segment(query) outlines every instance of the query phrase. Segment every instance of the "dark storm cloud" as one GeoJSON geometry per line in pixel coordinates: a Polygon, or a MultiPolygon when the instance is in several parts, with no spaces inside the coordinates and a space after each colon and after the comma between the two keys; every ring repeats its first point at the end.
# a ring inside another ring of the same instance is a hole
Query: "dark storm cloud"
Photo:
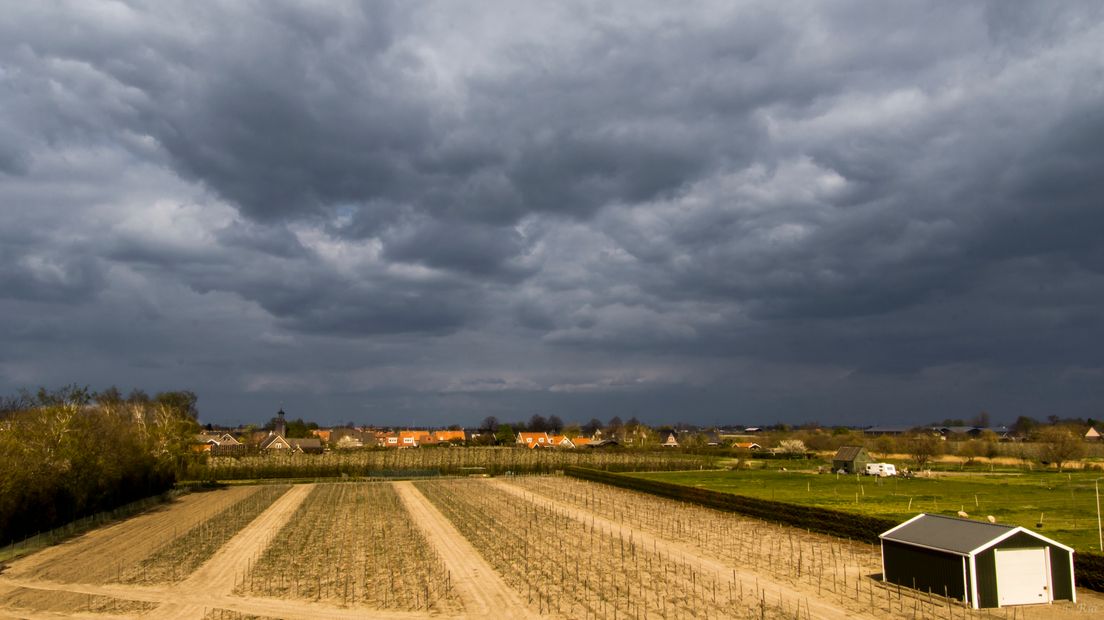
{"type": "Polygon", "coordinates": [[[103,269],[97,259],[88,256],[72,255],[60,252],[34,252],[20,253],[17,247],[0,246],[0,298],[73,304],[87,303],[95,297],[104,283],[103,269]]]}
{"type": "Polygon", "coordinates": [[[35,380],[57,349],[36,358],[34,345],[63,330],[82,361],[108,355],[119,367],[168,368],[139,350],[78,335],[102,325],[117,340],[133,324],[142,338],[182,352],[178,370],[237,404],[241,391],[335,394],[332,406],[413,412],[545,405],[568,417],[649,403],[656,417],[683,401],[714,416],[731,400],[783,417],[832,400],[835,414],[896,392],[960,407],[1022,384],[1028,368],[1047,378],[1022,400],[1040,403],[1076,383],[1071,408],[1100,403],[1082,387],[1104,364],[1093,344],[1104,338],[1104,247],[1097,239],[1104,217],[1101,8],[1095,3],[840,3],[826,4],[510,3],[208,3],[193,5],[134,3],[6,6],[0,32],[0,287],[13,357],[0,360],[0,377],[7,386],[35,380]],[[53,305],[76,333],[40,313],[53,305]]]}
{"type": "MultiPolygon", "coordinates": [[[[247,299],[253,300],[279,320],[280,325],[293,331],[344,336],[363,336],[417,332],[429,334],[450,332],[463,325],[474,312],[473,301],[464,298],[458,286],[446,283],[420,285],[380,278],[368,284],[326,273],[299,274],[291,277],[286,271],[277,278],[248,278],[244,281],[231,278],[227,284],[212,284],[238,293],[247,299]]],[[[196,284],[201,292],[206,287],[203,281],[196,284]]]]}
{"type": "Polygon", "coordinates": [[[216,231],[215,236],[221,246],[249,250],[281,258],[292,258],[309,256],[309,250],[302,245],[298,238],[285,227],[279,226],[250,225],[240,222],[234,222],[229,225],[216,231]]]}
{"type": "Polygon", "coordinates": [[[493,275],[498,272],[506,275],[523,276],[525,271],[520,265],[511,270],[509,262],[524,251],[524,239],[513,227],[500,227],[454,222],[428,221],[409,223],[392,231],[384,237],[385,258],[399,261],[423,263],[430,266],[481,275],[493,275]]]}

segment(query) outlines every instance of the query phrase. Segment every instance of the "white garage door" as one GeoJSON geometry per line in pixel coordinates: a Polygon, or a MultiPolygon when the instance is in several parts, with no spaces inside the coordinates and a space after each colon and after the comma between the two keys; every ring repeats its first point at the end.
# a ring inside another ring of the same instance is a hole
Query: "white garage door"
{"type": "Polygon", "coordinates": [[[1049,603],[1051,599],[1047,548],[1033,548],[1031,549],[999,549],[995,551],[998,600],[999,606],[1041,603],[1049,603]]]}

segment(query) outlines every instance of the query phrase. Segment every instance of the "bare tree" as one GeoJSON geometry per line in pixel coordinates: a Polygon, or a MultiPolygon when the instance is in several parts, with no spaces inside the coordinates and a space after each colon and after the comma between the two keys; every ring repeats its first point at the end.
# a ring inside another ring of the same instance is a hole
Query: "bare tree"
{"type": "Polygon", "coordinates": [[[559,433],[563,429],[564,425],[563,421],[559,417],[555,415],[551,415],[547,420],[548,431],[549,430],[555,433],[559,433]]]}
{"type": "Polygon", "coordinates": [[[594,434],[598,430],[602,428],[602,422],[596,418],[592,418],[589,422],[582,426],[581,430],[585,435],[590,436],[594,434]]]}
{"type": "Polygon", "coordinates": [[[972,439],[967,441],[959,442],[957,450],[957,455],[965,459],[963,464],[968,465],[973,464],[978,457],[986,454],[986,447],[984,442],[972,439]]]}
{"type": "Polygon", "coordinates": [[[1066,463],[1080,459],[1084,452],[1084,447],[1082,442],[1076,434],[1066,428],[1051,426],[1039,432],[1037,438],[1039,445],[1039,459],[1045,465],[1051,463],[1056,464],[1060,472],[1066,463]]]}
{"type": "Polygon", "coordinates": [[[872,451],[879,455],[880,459],[884,460],[897,449],[897,441],[892,437],[888,435],[882,435],[875,440],[872,449],[872,451]]]}
{"type": "Polygon", "coordinates": [[[942,440],[929,434],[921,434],[914,437],[908,441],[908,452],[917,469],[922,469],[929,464],[932,459],[942,453],[942,440]]]}

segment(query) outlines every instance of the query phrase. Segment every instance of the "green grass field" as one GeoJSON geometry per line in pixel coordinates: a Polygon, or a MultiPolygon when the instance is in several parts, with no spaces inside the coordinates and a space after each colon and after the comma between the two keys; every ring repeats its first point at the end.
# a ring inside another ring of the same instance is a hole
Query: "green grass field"
{"type": "Polygon", "coordinates": [[[1100,473],[1002,473],[989,475],[978,473],[946,474],[933,478],[877,478],[862,476],[779,471],[777,467],[791,464],[771,463],[775,469],[639,473],[628,475],[754,497],[821,507],[900,520],[925,512],[953,515],[961,509],[977,520],[993,514],[998,523],[1024,526],[1079,550],[1099,552],[1094,482],[1100,473]]]}

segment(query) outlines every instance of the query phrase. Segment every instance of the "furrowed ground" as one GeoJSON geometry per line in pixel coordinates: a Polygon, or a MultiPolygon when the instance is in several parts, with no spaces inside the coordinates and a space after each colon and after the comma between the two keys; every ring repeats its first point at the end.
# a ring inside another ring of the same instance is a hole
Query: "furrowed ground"
{"type": "MultiPolygon", "coordinates": [[[[789,607],[793,613],[806,602],[821,617],[842,616],[873,611],[869,605],[854,605],[856,592],[871,588],[869,575],[880,571],[880,557],[874,547],[745,518],[732,514],[654,497],[644,501],[639,493],[562,477],[515,478],[508,484],[496,481],[495,485],[512,494],[569,514],[580,520],[604,520],[620,531],[667,546],[682,556],[695,558],[700,566],[710,566],[716,575],[729,577],[732,590],[759,592],[759,601],[763,600],[765,591],[783,610],[789,607]]],[[[879,612],[884,615],[892,612],[886,609],[879,612]]]]}
{"type": "MultiPolygon", "coordinates": [[[[420,482],[418,487],[526,600],[531,609],[543,614],[577,618],[646,617],[793,617],[798,603],[791,600],[791,611],[773,600],[766,602],[764,596],[749,585],[745,590],[716,571],[703,569],[700,562],[653,541],[649,543],[608,523],[580,518],[558,508],[550,502],[532,502],[485,480],[420,482]]],[[[838,618],[848,617],[841,609],[838,618]]]]}
{"type": "Polygon", "coordinates": [[[875,579],[880,567],[876,548],[604,485],[555,476],[544,476],[240,487],[191,495],[172,504],[18,560],[0,575],[0,618],[363,618],[597,618],[829,618],[1018,618],[1043,620],[1080,617],[1104,607],[1104,597],[1079,590],[1079,603],[974,612],[936,597],[887,588],[875,579]]]}
{"type": "Polygon", "coordinates": [[[197,528],[203,526],[219,515],[260,492],[264,493],[265,487],[239,487],[186,495],[170,504],[158,507],[146,513],[44,550],[17,563],[4,574],[16,577],[62,582],[78,582],[101,583],[124,580],[124,575],[134,575],[142,562],[151,562],[154,556],[197,528]]]}
{"type": "Polygon", "coordinates": [[[321,600],[348,606],[360,605],[377,609],[413,610],[422,609],[439,613],[461,611],[460,601],[450,589],[448,570],[432,546],[407,516],[401,501],[392,486],[387,484],[339,484],[318,484],[278,535],[278,544],[270,545],[255,563],[246,581],[237,587],[236,592],[253,596],[321,600]]]}

